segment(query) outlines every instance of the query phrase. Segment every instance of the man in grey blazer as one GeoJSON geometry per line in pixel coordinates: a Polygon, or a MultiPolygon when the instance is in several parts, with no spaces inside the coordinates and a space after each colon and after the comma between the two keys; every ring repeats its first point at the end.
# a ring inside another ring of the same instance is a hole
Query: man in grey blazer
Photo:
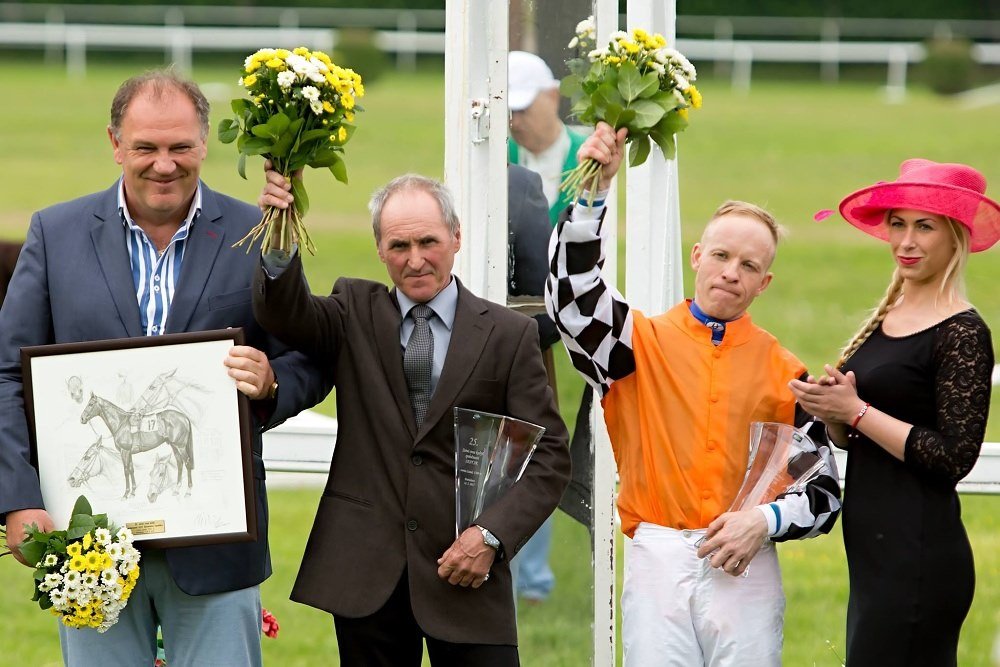
{"type": "MultiPolygon", "coordinates": [[[[342,666],[419,666],[425,640],[433,666],[515,666],[518,658],[509,561],[556,506],[570,475],[567,435],[546,380],[534,320],[472,295],[451,272],[461,242],[461,233],[450,195],[440,182],[408,174],[394,180],[373,195],[370,205],[377,251],[394,285],[341,277],[328,297],[310,295],[299,257],[265,257],[254,283],[254,311],[261,325],[284,342],[316,359],[336,378],[339,440],[292,598],[333,614],[342,666]],[[546,431],[521,479],[455,539],[455,499],[454,406],[511,416],[545,426],[546,431]],[[430,337],[429,404],[421,407],[419,386],[409,369],[411,341],[419,336],[430,337]]],[[[272,171],[261,204],[288,205],[287,182],[272,171]]]]}
{"type": "Polygon", "coordinates": [[[261,612],[258,586],[270,573],[261,432],[320,400],[329,389],[315,364],[272,339],[253,321],[250,282],[256,259],[232,247],[260,218],[257,209],[210,190],[199,178],[208,130],[208,103],[196,85],[161,70],[127,80],[114,97],[108,131],[116,160],[122,167],[122,178],[109,189],[35,213],[0,316],[0,517],[16,559],[26,526],[54,527],[44,508],[29,443],[18,351],[23,346],[84,341],[236,327],[243,327],[248,345],[234,347],[224,362],[237,388],[251,399],[254,416],[252,441],[258,535],[254,542],[169,549],[143,549],[141,577],[119,621],[104,635],[90,629],[59,629],[65,663],[72,666],[151,665],[156,655],[156,627],[160,624],[170,665],[260,665],[261,612]]]}

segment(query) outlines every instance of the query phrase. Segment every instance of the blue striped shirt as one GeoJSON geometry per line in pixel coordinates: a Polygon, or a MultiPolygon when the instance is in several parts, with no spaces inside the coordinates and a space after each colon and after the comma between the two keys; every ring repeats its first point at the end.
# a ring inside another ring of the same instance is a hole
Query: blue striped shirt
{"type": "Polygon", "coordinates": [[[128,211],[124,193],[124,182],[120,180],[118,190],[119,212],[126,230],[126,243],[129,255],[142,328],[146,336],[163,334],[170,306],[181,271],[186,242],[190,229],[201,209],[202,196],[199,184],[187,215],[161,255],[145,232],[134,221],[128,211]]]}

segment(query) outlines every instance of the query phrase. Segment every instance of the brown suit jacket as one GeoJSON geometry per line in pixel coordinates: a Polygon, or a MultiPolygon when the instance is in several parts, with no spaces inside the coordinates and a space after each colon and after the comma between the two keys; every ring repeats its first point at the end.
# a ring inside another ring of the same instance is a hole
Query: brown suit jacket
{"type": "Polygon", "coordinates": [[[298,256],[279,278],[270,279],[261,270],[255,279],[254,312],[260,323],[280,340],[312,356],[333,373],[337,396],[338,436],[330,472],[293,592],[294,600],[346,617],[364,617],[382,608],[405,570],[408,577],[412,608],[419,626],[431,637],[455,643],[516,644],[515,616],[508,561],[555,508],[570,477],[567,431],[554,406],[538,344],[537,326],[531,319],[475,296],[459,283],[457,310],[447,356],[423,426],[416,428],[405,381],[399,335],[401,317],[394,293],[378,282],[340,278],[328,298],[309,295],[298,256]],[[505,557],[496,559],[489,580],[478,589],[456,587],[437,577],[437,560],[455,539],[453,407],[471,408],[508,415],[546,426],[546,432],[520,481],[476,520],[501,540],[505,557]]]}

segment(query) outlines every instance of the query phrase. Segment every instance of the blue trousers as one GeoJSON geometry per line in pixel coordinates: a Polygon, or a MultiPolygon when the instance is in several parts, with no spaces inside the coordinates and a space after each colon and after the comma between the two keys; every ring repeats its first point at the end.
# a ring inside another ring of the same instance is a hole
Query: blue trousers
{"type": "Polygon", "coordinates": [[[551,547],[553,528],[553,516],[550,516],[539,528],[518,553],[512,561],[517,595],[530,600],[543,601],[550,595],[555,583],[555,576],[549,564],[549,555],[551,547]]]}
{"type": "Polygon", "coordinates": [[[143,552],[140,576],[130,598],[117,623],[102,634],[93,629],[74,629],[58,624],[64,662],[67,667],[109,667],[121,665],[153,666],[157,651],[157,626],[161,628],[169,667],[261,667],[261,606],[258,587],[210,595],[192,596],[181,591],[173,581],[162,551],[149,549],[143,552]]]}

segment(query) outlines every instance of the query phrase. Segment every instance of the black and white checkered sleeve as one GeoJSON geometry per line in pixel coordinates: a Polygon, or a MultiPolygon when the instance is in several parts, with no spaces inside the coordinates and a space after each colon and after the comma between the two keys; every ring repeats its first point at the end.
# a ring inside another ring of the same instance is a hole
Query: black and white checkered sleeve
{"type": "Polygon", "coordinates": [[[632,346],[632,331],[633,323],[631,310],[619,292],[605,282],[601,274],[605,259],[605,236],[602,232],[604,212],[603,206],[599,219],[591,219],[579,214],[581,207],[574,207],[574,220],[561,220],[551,238],[549,248],[550,272],[546,282],[545,297],[548,314],[556,324],[573,363],[586,380],[603,396],[609,391],[611,384],[635,371],[635,361],[632,346]]]}
{"type": "Polygon", "coordinates": [[[841,506],[841,492],[837,467],[826,433],[825,425],[796,405],[796,427],[810,436],[817,448],[817,452],[824,463],[817,476],[808,483],[803,491],[780,496],[771,506],[777,506],[777,531],[770,538],[776,542],[815,537],[830,531],[837,520],[841,506]]]}

